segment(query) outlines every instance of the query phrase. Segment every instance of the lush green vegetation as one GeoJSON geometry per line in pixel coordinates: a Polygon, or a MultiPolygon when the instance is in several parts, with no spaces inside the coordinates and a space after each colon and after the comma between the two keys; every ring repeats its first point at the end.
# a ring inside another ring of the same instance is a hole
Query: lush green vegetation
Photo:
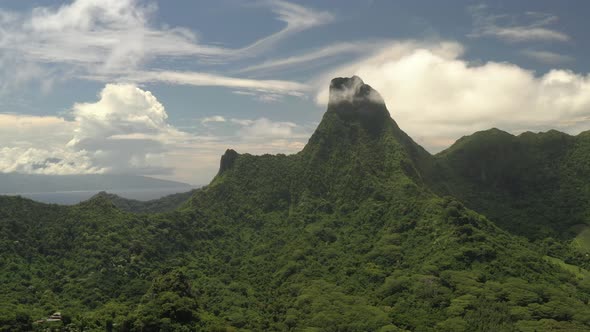
{"type": "Polygon", "coordinates": [[[495,129],[493,129],[462,138],[451,147],[437,155],[430,176],[433,187],[438,193],[451,195],[460,199],[470,207],[488,216],[501,227],[511,232],[533,239],[542,239],[549,236],[570,239],[583,231],[590,219],[590,131],[574,136],[554,131],[536,134],[528,132],[517,136],[495,129]]]}
{"type": "Polygon", "coordinates": [[[118,208],[124,211],[139,213],[153,213],[170,212],[182,207],[183,205],[199,189],[195,189],[185,192],[168,195],[160,198],[146,201],[144,201],[129,199],[113,194],[105,192],[101,192],[96,195],[93,198],[103,197],[111,202],[118,208]]]}
{"type": "MultiPolygon", "coordinates": [[[[493,214],[492,221],[462,204],[471,185],[459,170],[449,171],[453,159],[433,158],[398,128],[383,105],[362,97],[350,103],[331,104],[305,149],[296,155],[254,156],[229,150],[223,156],[220,171],[210,185],[194,192],[189,200],[173,211],[154,214],[128,212],[118,208],[107,194],[72,207],[41,204],[16,197],[0,197],[0,313],[0,331],[43,329],[46,325],[32,323],[59,310],[68,329],[90,331],[413,331],[590,331],[590,283],[587,257],[561,238],[536,238],[535,243],[514,234],[493,214]],[[441,180],[435,183],[435,171],[441,180]]],[[[486,180],[503,175],[487,173],[486,180]]],[[[492,202],[489,206],[500,207],[501,203],[492,202]]]]}

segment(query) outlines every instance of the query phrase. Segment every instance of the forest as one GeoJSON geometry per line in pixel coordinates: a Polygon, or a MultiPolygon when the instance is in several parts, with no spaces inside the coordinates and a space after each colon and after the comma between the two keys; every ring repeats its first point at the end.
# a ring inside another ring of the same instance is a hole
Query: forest
{"type": "Polygon", "coordinates": [[[43,204],[19,197],[0,196],[0,331],[303,331],[590,331],[590,132],[572,136],[554,131],[514,135],[494,129],[462,138],[445,151],[432,156],[399,128],[375,90],[356,77],[333,79],[330,92],[353,91],[349,100],[331,101],[323,119],[303,150],[293,155],[252,155],[229,150],[221,157],[219,172],[209,185],[186,194],[143,203],[103,193],[74,206],[43,204]],[[62,315],[57,323],[44,320],[57,311],[62,315]]]}

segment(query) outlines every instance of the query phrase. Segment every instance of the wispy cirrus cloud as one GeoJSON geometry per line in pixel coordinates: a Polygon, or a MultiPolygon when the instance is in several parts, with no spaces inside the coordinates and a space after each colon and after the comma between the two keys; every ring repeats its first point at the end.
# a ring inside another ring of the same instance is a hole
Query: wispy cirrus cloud
{"type": "Polygon", "coordinates": [[[135,0],[78,0],[58,7],[38,7],[27,13],[4,12],[3,15],[11,19],[0,20],[2,31],[0,38],[0,47],[17,52],[32,62],[75,65],[91,71],[114,71],[136,67],[149,60],[160,57],[186,57],[190,56],[207,57],[225,54],[230,51],[219,47],[201,44],[194,33],[184,28],[173,28],[155,27],[150,24],[151,17],[158,8],[152,3],[143,4],[135,0]]]}
{"type": "Polygon", "coordinates": [[[550,27],[558,21],[558,17],[552,14],[529,11],[520,16],[505,14],[490,14],[488,5],[469,6],[468,11],[472,16],[474,27],[472,32],[467,36],[475,38],[486,37],[491,37],[499,39],[503,41],[512,42],[541,41],[566,42],[570,40],[570,36],[550,27]]]}
{"type": "Polygon", "coordinates": [[[227,76],[218,72],[214,74],[206,66],[239,61],[245,57],[254,56],[270,48],[291,35],[333,21],[334,16],[327,12],[280,0],[269,0],[258,3],[271,11],[277,19],[285,23],[285,27],[242,48],[230,48],[201,42],[197,33],[184,27],[157,26],[153,22],[158,9],[155,2],[134,0],[77,0],[60,6],[37,7],[27,12],[13,12],[0,9],[0,63],[15,64],[0,67],[0,76],[18,78],[14,80],[2,79],[3,83],[1,87],[5,89],[12,85],[39,79],[45,81],[44,86],[49,87],[55,79],[84,78],[105,82],[120,81],[136,81],[141,78],[149,82],[164,82],[170,84],[186,84],[200,86],[223,86],[250,90],[264,94],[270,91],[276,94],[300,94],[303,85],[286,81],[265,81],[227,76]],[[166,69],[154,68],[154,64],[164,58],[168,64],[177,60],[188,59],[208,69],[196,71],[177,71],[174,67],[166,69]],[[11,68],[25,68],[17,72],[11,68]]]}
{"type": "Polygon", "coordinates": [[[269,0],[261,2],[261,4],[268,7],[276,15],[277,19],[285,23],[285,27],[279,31],[256,41],[253,43],[239,50],[238,54],[258,54],[266,50],[273,45],[293,34],[318,26],[330,23],[335,19],[334,15],[326,11],[315,10],[311,8],[281,0],[269,0]]]}
{"type": "MultiPolygon", "coordinates": [[[[301,96],[310,88],[307,85],[293,81],[277,80],[257,80],[218,75],[200,72],[183,71],[157,70],[155,71],[138,71],[132,72],[121,78],[122,81],[137,83],[137,84],[154,82],[181,85],[204,86],[216,86],[247,89],[255,92],[261,94],[277,93],[282,95],[301,96]]],[[[98,77],[94,78],[98,80],[103,80],[104,78],[98,77]]]]}
{"type": "Polygon", "coordinates": [[[561,64],[570,62],[574,61],[574,58],[570,56],[548,51],[536,50],[527,49],[522,51],[521,53],[526,56],[539,62],[547,64],[561,64]]]}
{"type": "Polygon", "coordinates": [[[347,42],[335,43],[300,54],[283,58],[266,61],[255,65],[248,66],[238,71],[240,73],[248,73],[255,72],[255,73],[272,71],[273,72],[283,69],[296,66],[300,68],[301,65],[316,65],[318,60],[342,55],[359,54],[371,52],[380,47],[391,42],[384,40],[377,40],[373,41],[365,41],[347,42]]]}

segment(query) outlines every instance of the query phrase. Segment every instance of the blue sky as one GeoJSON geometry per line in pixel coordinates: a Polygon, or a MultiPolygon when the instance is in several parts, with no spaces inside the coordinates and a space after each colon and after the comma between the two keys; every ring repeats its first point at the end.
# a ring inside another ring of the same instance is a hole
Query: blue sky
{"type": "Polygon", "coordinates": [[[54,174],[93,173],[121,173],[142,174],[200,184],[208,183],[217,170],[219,158],[227,147],[252,154],[299,152],[323,115],[327,98],[327,85],[332,77],[358,75],[382,94],[393,117],[413,138],[433,153],[448,147],[455,139],[475,131],[496,127],[518,134],[525,131],[543,131],[554,128],[573,134],[590,129],[590,45],[587,41],[589,2],[581,1],[296,1],[264,0],[256,1],[122,0],[30,1],[3,0],[0,4],[0,171],[54,174]]]}

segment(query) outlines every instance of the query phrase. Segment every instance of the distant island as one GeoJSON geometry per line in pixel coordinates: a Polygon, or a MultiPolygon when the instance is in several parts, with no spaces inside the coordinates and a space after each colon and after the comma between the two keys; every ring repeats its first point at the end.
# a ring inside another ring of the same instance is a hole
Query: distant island
{"type": "Polygon", "coordinates": [[[87,199],[102,191],[115,193],[126,198],[142,200],[150,200],[177,193],[187,192],[197,187],[186,183],[136,175],[98,174],[70,175],[53,175],[10,173],[0,173],[0,194],[7,195],[18,195],[42,202],[64,204],[74,204],[87,199]]]}

